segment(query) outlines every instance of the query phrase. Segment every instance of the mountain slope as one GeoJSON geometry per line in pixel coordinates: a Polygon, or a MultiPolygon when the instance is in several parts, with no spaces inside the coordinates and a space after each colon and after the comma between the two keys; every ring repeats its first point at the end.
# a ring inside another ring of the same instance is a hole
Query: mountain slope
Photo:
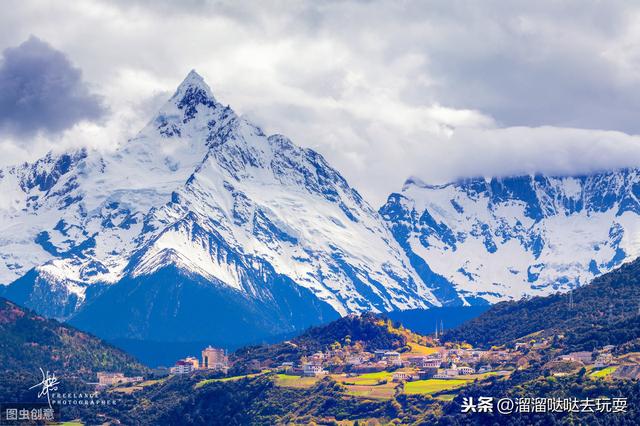
{"type": "Polygon", "coordinates": [[[265,135],[263,131],[218,102],[200,76],[192,71],[147,126],[135,137],[108,154],[86,150],[43,157],[40,161],[0,170],[0,242],[0,281],[10,285],[3,292],[36,310],[115,338],[150,338],[167,329],[167,340],[188,334],[208,339],[217,329],[256,324],[257,334],[286,333],[351,312],[425,308],[440,304],[428,285],[417,275],[377,212],[316,152],[298,147],[282,135],[265,135]],[[234,308],[211,318],[211,324],[178,321],[187,311],[196,319],[227,302],[234,308]]]}
{"type": "Polygon", "coordinates": [[[640,179],[638,170],[621,170],[584,176],[566,177],[527,176],[485,179],[469,179],[438,186],[424,184],[417,179],[408,179],[401,193],[392,194],[380,212],[419,274],[432,282],[440,280],[438,298],[446,304],[468,303],[473,304],[520,298],[525,295],[543,295],[576,287],[640,254],[640,179]],[[447,295],[442,295],[443,289],[448,289],[447,295]]]}
{"type": "Polygon", "coordinates": [[[317,299],[310,291],[297,285],[288,278],[271,272],[260,289],[262,298],[255,300],[249,299],[242,293],[222,283],[210,281],[198,275],[186,273],[175,266],[169,265],[150,274],[125,278],[109,288],[96,300],[91,301],[70,320],[71,324],[111,340],[124,338],[141,341],[168,342],[180,341],[185,342],[208,341],[220,346],[231,347],[259,341],[268,336],[274,336],[292,332],[322,322],[327,322],[337,318],[338,314],[327,304],[317,299]]]}
{"type": "Polygon", "coordinates": [[[54,320],[46,319],[3,298],[0,298],[0,364],[4,372],[24,372],[38,374],[39,368],[48,369],[58,374],[70,373],[94,379],[96,371],[107,371],[146,372],[148,369],[126,354],[95,337],[54,320]]]}
{"type": "Polygon", "coordinates": [[[640,260],[636,260],[597,278],[590,284],[574,290],[571,295],[559,294],[543,297],[534,297],[529,300],[501,302],[495,305],[482,315],[446,332],[443,338],[453,341],[466,341],[475,345],[487,346],[504,344],[536,332],[542,332],[547,335],[552,336],[561,334],[565,336],[560,344],[574,350],[589,350],[609,344],[620,345],[640,339],[640,260]]]}
{"type": "Polygon", "coordinates": [[[232,357],[234,366],[231,372],[235,374],[245,374],[252,371],[251,361],[259,361],[261,365],[276,368],[283,362],[290,362],[299,363],[302,356],[310,356],[319,351],[325,352],[338,342],[344,349],[359,342],[360,348],[371,352],[381,349],[385,350],[402,348],[410,341],[421,341],[425,338],[406,329],[394,327],[390,320],[375,315],[371,313],[365,313],[361,315],[349,315],[323,325],[310,328],[303,333],[287,341],[275,344],[246,346],[237,350],[232,357]]]}

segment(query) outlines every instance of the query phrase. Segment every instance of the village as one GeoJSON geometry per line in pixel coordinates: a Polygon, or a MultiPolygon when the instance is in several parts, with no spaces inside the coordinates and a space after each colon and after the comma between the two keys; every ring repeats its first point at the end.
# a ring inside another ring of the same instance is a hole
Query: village
{"type": "Polygon", "coordinates": [[[222,349],[209,346],[204,349],[203,348],[201,362],[198,358],[191,356],[185,358],[177,361],[174,366],[169,369],[170,373],[179,375],[191,373],[198,370],[209,370],[218,371],[227,374],[229,367],[229,359],[227,351],[222,349]]]}
{"type": "MultiPolygon", "coordinates": [[[[515,370],[528,368],[531,362],[545,359],[545,367],[551,374],[560,376],[573,373],[583,368],[591,377],[640,378],[640,357],[614,355],[614,346],[608,345],[593,351],[585,351],[554,355],[558,351],[552,347],[552,338],[538,338],[516,342],[508,347],[493,347],[489,349],[474,348],[467,344],[440,343],[437,338],[408,343],[405,347],[394,349],[364,350],[360,342],[344,345],[336,342],[324,351],[318,351],[307,356],[303,356],[296,362],[275,362],[271,359],[251,360],[248,366],[253,373],[229,378],[230,359],[226,350],[209,346],[203,349],[200,358],[191,356],[178,360],[167,372],[169,376],[182,376],[202,372],[216,372],[220,378],[204,378],[199,385],[222,380],[234,380],[261,374],[275,374],[278,386],[302,388],[311,386],[324,377],[328,376],[345,386],[349,393],[363,397],[382,398],[390,397],[399,391],[410,394],[431,394],[440,399],[452,399],[456,389],[476,380],[483,380],[493,376],[508,376],[515,370]]],[[[142,377],[126,377],[121,373],[99,373],[97,388],[134,389],[138,386],[144,386],[142,377]]],[[[289,341],[282,344],[296,347],[296,343],[289,341]]]]}
{"type": "MultiPolygon", "coordinates": [[[[202,350],[201,359],[190,356],[176,362],[174,366],[169,369],[168,373],[172,375],[183,375],[192,373],[196,371],[217,371],[227,375],[229,367],[229,358],[226,350],[209,346],[202,350]]],[[[135,386],[144,382],[143,376],[127,377],[123,372],[97,372],[98,381],[95,385],[97,390],[103,390],[110,387],[119,386],[135,386]]]]}

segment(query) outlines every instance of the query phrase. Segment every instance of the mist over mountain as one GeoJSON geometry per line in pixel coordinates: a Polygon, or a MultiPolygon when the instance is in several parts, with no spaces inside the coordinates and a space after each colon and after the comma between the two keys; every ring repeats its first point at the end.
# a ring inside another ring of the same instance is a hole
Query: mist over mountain
{"type": "Polygon", "coordinates": [[[230,347],[292,333],[354,312],[384,312],[478,305],[571,289],[637,255],[638,203],[637,171],[629,169],[575,177],[526,176],[497,179],[468,179],[437,187],[412,179],[377,212],[318,152],[300,147],[284,136],[268,134],[218,101],[202,78],[193,70],[140,133],[108,153],[86,149],[47,155],[39,160],[0,170],[0,274],[1,292],[11,300],[114,341],[195,342],[210,341],[230,347]]]}

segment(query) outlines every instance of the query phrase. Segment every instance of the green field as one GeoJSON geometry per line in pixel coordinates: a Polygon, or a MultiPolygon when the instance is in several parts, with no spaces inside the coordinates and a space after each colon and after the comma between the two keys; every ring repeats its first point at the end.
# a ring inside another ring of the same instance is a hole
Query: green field
{"type": "Polygon", "coordinates": [[[299,388],[308,388],[314,385],[320,378],[318,377],[304,377],[291,375],[281,374],[276,374],[276,385],[284,387],[299,388]]]}
{"type": "Polygon", "coordinates": [[[367,373],[351,377],[339,376],[332,376],[333,379],[339,382],[346,383],[352,383],[356,385],[377,385],[380,381],[384,381],[391,382],[392,380],[393,373],[385,371],[380,372],[367,373]]]}
{"type": "Polygon", "coordinates": [[[267,373],[266,371],[262,371],[264,372],[237,376],[228,377],[222,378],[210,379],[206,379],[199,382],[194,386],[196,389],[201,387],[210,383],[218,382],[222,382],[233,381],[242,379],[246,378],[250,378],[254,377],[267,373]]]}
{"type": "Polygon", "coordinates": [[[405,383],[404,388],[404,392],[408,394],[429,394],[461,387],[467,384],[470,380],[458,379],[429,379],[427,380],[421,380],[405,383]]]}
{"type": "Polygon", "coordinates": [[[368,373],[351,377],[347,377],[343,375],[338,375],[332,376],[333,379],[346,386],[348,394],[361,397],[381,399],[388,399],[393,397],[397,384],[392,381],[393,373],[385,371],[380,372],[368,373]]]}
{"type": "MultiPolygon", "coordinates": [[[[372,398],[381,398],[385,399],[390,398],[394,395],[394,391],[397,384],[392,382],[392,373],[388,372],[377,372],[364,374],[359,376],[349,377],[342,375],[330,375],[332,379],[346,386],[347,394],[363,397],[372,398]],[[379,384],[386,379],[387,383],[379,384]]],[[[283,387],[296,388],[309,388],[322,379],[322,376],[318,377],[305,377],[283,374],[278,374],[274,376],[276,385],[283,387]]]]}
{"type": "Polygon", "coordinates": [[[590,377],[595,378],[604,378],[615,372],[618,367],[616,366],[611,366],[613,367],[608,367],[595,371],[590,374],[590,377]]]}
{"type": "Polygon", "coordinates": [[[392,378],[393,374],[393,373],[385,371],[379,371],[381,372],[365,373],[355,377],[357,377],[361,379],[367,379],[384,380],[384,379],[388,380],[392,378]]]}

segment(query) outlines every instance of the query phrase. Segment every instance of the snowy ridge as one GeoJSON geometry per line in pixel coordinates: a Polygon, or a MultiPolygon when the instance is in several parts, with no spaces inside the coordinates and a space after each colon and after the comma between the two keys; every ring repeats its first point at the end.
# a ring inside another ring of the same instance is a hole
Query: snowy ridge
{"type": "Polygon", "coordinates": [[[379,216],[317,152],[299,147],[282,135],[266,136],[263,131],[218,102],[200,76],[192,70],[167,103],[139,134],[110,154],[82,150],[73,153],[51,154],[36,162],[0,170],[0,283],[9,284],[35,269],[39,282],[55,282],[54,290],[65,300],[65,318],[81,308],[91,285],[117,286],[122,279],[151,275],[170,265],[243,294],[248,298],[270,297],[262,290],[271,270],[291,279],[342,314],[364,310],[385,311],[396,309],[422,308],[441,304],[410,266],[408,260],[379,216]]]}
{"type": "MultiPolygon", "coordinates": [[[[108,154],[87,150],[50,154],[37,161],[0,170],[0,285],[0,292],[44,314],[63,319],[77,319],[108,335],[112,330],[102,328],[114,305],[123,305],[119,331],[110,337],[148,338],[153,328],[160,339],[167,323],[177,335],[210,319],[206,314],[214,304],[224,325],[231,314],[240,325],[260,322],[262,333],[284,333],[339,314],[485,303],[568,290],[640,254],[640,171],[626,170],[571,177],[526,176],[488,179],[476,178],[433,187],[412,177],[377,213],[319,153],[299,147],[283,135],[269,135],[216,100],[203,79],[193,70],[157,114],[138,134],[108,154]],[[140,324],[133,334],[130,326],[153,317],[156,324],[140,324]]],[[[210,329],[211,335],[225,331],[210,329]]]]}
{"type": "Polygon", "coordinates": [[[585,176],[563,177],[528,176],[486,179],[468,179],[444,185],[428,185],[413,177],[407,181],[400,194],[392,194],[380,211],[409,257],[426,262],[434,273],[442,277],[459,296],[461,301],[469,303],[469,298],[479,297],[492,303],[506,299],[517,299],[526,295],[545,295],[559,290],[565,291],[588,282],[594,277],[637,257],[640,252],[640,183],[638,170],[622,170],[585,176]]]}

